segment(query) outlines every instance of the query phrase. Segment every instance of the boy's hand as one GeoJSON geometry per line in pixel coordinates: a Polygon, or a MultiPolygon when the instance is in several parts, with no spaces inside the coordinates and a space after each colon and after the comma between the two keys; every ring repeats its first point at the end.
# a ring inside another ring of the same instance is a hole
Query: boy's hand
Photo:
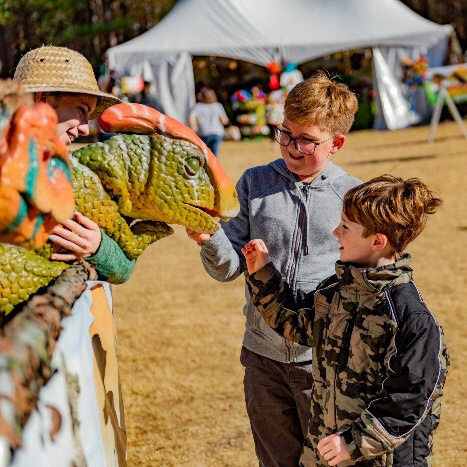
{"type": "Polygon", "coordinates": [[[198,244],[203,243],[209,239],[212,235],[207,233],[199,233],[195,231],[188,228],[186,228],[186,230],[188,237],[198,243],[198,244]]]}
{"type": "Polygon", "coordinates": [[[317,447],[320,454],[328,463],[329,466],[334,466],[343,461],[352,459],[351,458],[345,442],[341,435],[337,434],[333,434],[324,438],[318,443],[317,447]]]}
{"type": "Polygon", "coordinates": [[[94,222],[79,212],[75,212],[75,217],[64,222],[62,226],[54,226],[53,233],[49,238],[53,242],[69,251],[65,253],[53,253],[50,259],[64,261],[71,261],[76,259],[89,257],[96,253],[100,245],[102,237],[100,227],[94,222]]]}
{"type": "Polygon", "coordinates": [[[247,243],[243,249],[241,250],[246,260],[249,275],[254,273],[266,265],[269,261],[269,253],[267,247],[261,239],[254,239],[247,243]]]}

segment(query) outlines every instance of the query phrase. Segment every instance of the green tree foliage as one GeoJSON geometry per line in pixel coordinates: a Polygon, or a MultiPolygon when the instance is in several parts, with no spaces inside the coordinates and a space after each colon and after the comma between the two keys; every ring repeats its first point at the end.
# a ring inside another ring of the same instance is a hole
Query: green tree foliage
{"type": "Polygon", "coordinates": [[[467,0],[402,0],[403,3],[420,15],[430,20],[439,24],[452,24],[454,28],[460,43],[463,50],[465,50],[467,46],[467,0]]]}
{"type": "Polygon", "coordinates": [[[46,44],[70,47],[83,53],[96,68],[103,62],[105,52],[108,48],[135,37],[156,24],[172,7],[177,0],[12,0],[0,0],[0,73],[2,77],[12,76],[15,67],[22,55],[33,48],[46,44]]]}

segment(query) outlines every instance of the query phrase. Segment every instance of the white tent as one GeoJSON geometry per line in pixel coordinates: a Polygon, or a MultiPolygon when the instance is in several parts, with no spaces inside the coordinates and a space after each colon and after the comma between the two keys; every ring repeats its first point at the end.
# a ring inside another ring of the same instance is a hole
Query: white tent
{"type": "Polygon", "coordinates": [[[446,39],[452,30],[451,26],[441,26],[422,18],[397,0],[180,0],[162,21],[150,30],[134,39],[108,50],[109,67],[123,73],[144,74],[146,79],[154,79],[157,91],[168,114],[185,121],[187,112],[194,99],[194,88],[191,55],[211,55],[235,58],[265,66],[273,60],[279,59],[301,63],[334,52],[358,48],[380,48],[382,58],[387,58],[388,51],[403,48],[414,53],[438,47],[437,57],[443,56],[443,50],[439,50],[441,43],[445,51],[446,39]]]}

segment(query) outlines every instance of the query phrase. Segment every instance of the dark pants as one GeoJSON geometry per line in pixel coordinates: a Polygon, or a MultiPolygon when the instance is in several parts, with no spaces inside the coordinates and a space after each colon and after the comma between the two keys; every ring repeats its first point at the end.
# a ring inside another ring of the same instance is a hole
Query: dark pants
{"type": "Polygon", "coordinates": [[[209,135],[201,137],[203,141],[213,153],[216,157],[218,154],[218,149],[219,145],[223,138],[222,136],[212,134],[214,135],[209,135]]]}
{"type": "Polygon", "coordinates": [[[308,422],[310,411],[312,378],[311,373],[311,362],[286,364],[278,362],[259,355],[243,347],[241,353],[240,361],[245,368],[244,385],[246,406],[249,417],[257,455],[260,466],[269,467],[293,467],[298,466],[303,442],[307,432],[308,422]]]}

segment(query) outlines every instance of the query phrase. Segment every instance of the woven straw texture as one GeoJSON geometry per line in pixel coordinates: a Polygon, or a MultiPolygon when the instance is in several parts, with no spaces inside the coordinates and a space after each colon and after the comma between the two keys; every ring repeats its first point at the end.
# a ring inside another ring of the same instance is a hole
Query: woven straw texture
{"type": "Polygon", "coordinates": [[[107,108],[119,102],[119,99],[112,95],[100,91],[91,65],[87,59],[81,54],[68,48],[51,46],[44,46],[26,53],[21,59],[16,68],[14,78],[22,83],[25,90],[29,92],[71,92],[95,95],[98,99],[96,108],[89,118],[96,118],[107,108]]]}

